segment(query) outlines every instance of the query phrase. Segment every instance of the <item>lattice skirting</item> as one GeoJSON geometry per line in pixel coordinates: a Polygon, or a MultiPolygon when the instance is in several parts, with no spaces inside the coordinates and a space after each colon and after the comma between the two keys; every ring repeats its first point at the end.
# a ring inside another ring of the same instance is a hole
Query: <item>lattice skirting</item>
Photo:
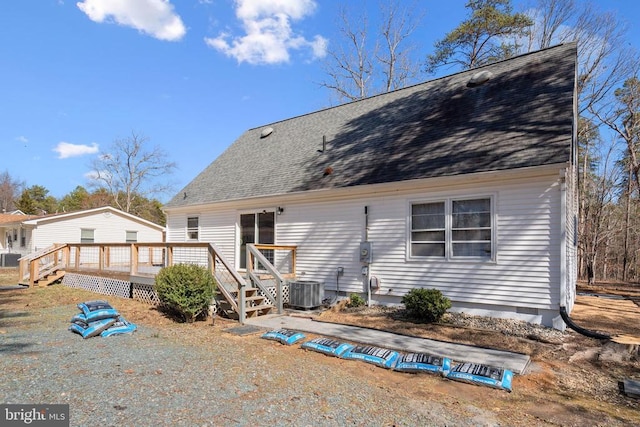
{"type": "Polygon", "coordinates": [[[73,288],[78,288],[87,290],[104,295],[116,296],[124,298],[130,298],[130,282],[111,278],[78,274],[76,273],[67,273],[63,278],[62,283],[67,286],[73,288]]]}
{"type": "Polygon", "coordinates": [[[147,303],[151,304],[156,305],[160,303],[160,301],[153,285],[136,283],[131,283],[132,289],[132,297],[137,300],[147,303]]]}
{"type": "MultiPolygon", "coordinates": [[[[287,285],[283,285],[282,291],[283,295],[283,303],[288,305],[289,301],[289,286],[287,285]]],[[[274,286],[268,286],[266,288],[273,297],[276,298],[277,292],[277,288],[274,286]]],[[[264,297],[266,297],[265,293],[260,290],[258,290],[258,294],[264,297]]]]}

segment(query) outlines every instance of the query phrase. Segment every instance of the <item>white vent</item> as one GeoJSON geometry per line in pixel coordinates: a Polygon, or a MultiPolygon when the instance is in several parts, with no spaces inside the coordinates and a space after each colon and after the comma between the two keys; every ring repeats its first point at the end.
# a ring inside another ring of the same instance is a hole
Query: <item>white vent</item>
{"type": "Polygon", "coordinates": [[[476,87],[481,85],[485,83],[490,80],[493,76],[493,75],[494,74],[489,71],[485,70],[476,73],[471,77],[467,84],[467,87],[476,87]]]}
{"type": "Polygon", "coordinates": [[[265,138],[272,134],[274,130],[272,127],[266,127],[268,128],[264,128],[261,133],[260,138],[265,138]]]}

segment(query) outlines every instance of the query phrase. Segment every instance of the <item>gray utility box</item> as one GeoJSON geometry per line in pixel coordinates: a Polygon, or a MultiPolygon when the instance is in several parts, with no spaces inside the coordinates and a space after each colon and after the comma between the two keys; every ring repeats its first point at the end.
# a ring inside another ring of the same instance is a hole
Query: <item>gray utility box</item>
{"type": "Polygon", "coordinates": [[[293,281],[289,283],[289,305],[297,307],[310,308],[321,306],[324,298],[324,287],[322,282],[312,281],[293,281]]]}
{"type": "Polygon", "coordinates": [[[15,267],[19,265],[19,259],[21,256],[20,254],[12,253],[2,253],[4,254],[0,254],[0,267],[15,267]]]}

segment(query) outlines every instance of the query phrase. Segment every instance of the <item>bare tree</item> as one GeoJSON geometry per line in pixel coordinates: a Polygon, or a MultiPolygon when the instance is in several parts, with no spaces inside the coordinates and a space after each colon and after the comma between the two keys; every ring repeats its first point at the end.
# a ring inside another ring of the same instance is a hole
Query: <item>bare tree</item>
{"type": "Polygon", "coordinates": [[[8,171],[0,173],[0,213],[8,212],[15,209],[15,203],[25,186],[24,182],[12,178],[8,171]]]}
{"type": "Polygon", "coordinates": [[[535,0],[527,11],[533,23],[527,37],[526,51],[542,49],[555,44],[578,41],[578,81],[579,113],[583,115],[600,108],[601,104],[609,102],[607,98],[615,87],[619,85],[632,74],[638,60],[637,53],[626,44],[626,27],[612,12],[600,12],[592,4],[571,0],[535,0]]]}
{"type": "Polygon", "coordinates": [[[596,277],[600,256],[606,252],[606,246],[615,232],[616,228],[611,227],[611,216],[615,198],[615,185],[618,179],[619,171],[612,160],[612,155],[614,151],[613,143],[608,149],[601,162],[593,161],[584,161],[592,164],[582,173],[581,186],[580,209],[581,219],[579,226],[578,248],[580,253],[581,277],[587,278],[589,284],[593,284],[596,277]]]}
{"type": "Polygon", "coordinates": [[[634,182],[636,191],[640,197],[640,86],[640,79],[633,77],[627,80],[622,87],[614,91],[617,103],[607,109],[593,110],[593,113],[621,139],[626,145],[626,162],[628,166],[629,174],[629,182],[634,182]]]}
{"type": "Polygon", "coordinates": [[[390,2],[381,6],[383,19],[380,30],[385,48],[378,52],[376,57],[381,65],[385,83],[384,92],[392,91],[406,86],[413,82],[419,72],[419,65],[411,59],[410,55],[416,46],[407,42],[416,29],[423,16],[420,12],[412,18],[409,11],[415,11],[415,4],[409,9],[400,10],[397,2],[390,2]]]}
{"type": "Polygon", "coordinates": [[[420,70],[419,64],[410,57],[414,46],[408,42],[423,16],[420,12],[416,13],[416,7],[401,9],[397,1],[381,3],[381,23],[378,32],[372,35],[369,18],[364,7],[360,9],[360,14],[356,16],[345,7],[340,9],[338,28],[341,40],[337,47],[329,49],[327,61],[323,67],[328,78],[318,84],[323,87],[330,89],[340,102],[357,100],[379,93],[387,92],[407,86],[413,82],[420,70]]]}
{"type": "Polygon", "coordinates": [[[147,149],[146,145],[150,140],[146,137],[132,132],[131,137],[115,140],[107,152],[103,152],[91,163],[92,173],[90,186],[106,189],[113,199],[116,207],[126,212],[132,212],[132,208],[137,197],[163,193],[169,191],[171,186],[166,179],[176,168],[176,164],[169,161],[166,153],[158,147],[147,149]]]}

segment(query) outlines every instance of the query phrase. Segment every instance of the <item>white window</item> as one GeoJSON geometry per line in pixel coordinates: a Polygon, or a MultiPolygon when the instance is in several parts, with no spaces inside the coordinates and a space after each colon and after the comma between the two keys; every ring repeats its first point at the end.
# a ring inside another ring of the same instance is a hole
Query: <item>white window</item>
{"type": "Polygon", "coordinates": [[[494,218],[492,198],[487,197],[468,199],[448,199],[439,201],[415,202],[411,204],[409,248],[409,258],[477,259],[494,259],[494,218]]]}
{"type": "Polygon", "coordinates": [[[23,228],[21,228],[20,231],[20,246],[22,247],[26,247],[26,230],[23,228]]]}
{"type": "Polygon", "coordinates": [[[187,220],[187,239],[190,240],[198,240],[199,238],[199,217],[188,217],[187,220]]]}
{"type": "Polygon", "coordinates": [[[137,241],[137,231],[126,231],[126,243],[136,243],[137,241]]]}
{"type": "Polygon", "coordinates": [[[93,229],[81,229],[81,238],[80,242],[83,243],[94,243],[94,236],[95,230],[93,229]]]}

